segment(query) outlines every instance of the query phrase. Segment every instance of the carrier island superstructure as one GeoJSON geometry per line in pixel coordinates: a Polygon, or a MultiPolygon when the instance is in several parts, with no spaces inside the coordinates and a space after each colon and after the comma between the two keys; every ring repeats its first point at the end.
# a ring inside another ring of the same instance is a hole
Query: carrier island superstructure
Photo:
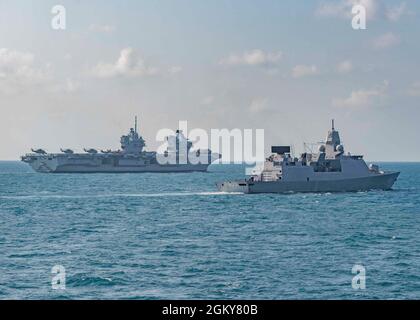
{"type": "Polygon", "coordinates": [[[32,149],[32,153],[29,153],[21,157],[22,161],[28,163],[35,171],[46,173],[118,173],[163,172],[182,172],[207,171],[208,166],[213,162],[219,159],[221,155],[217,153],[212,153],[211,150],[192,150],[193,144],[184,135],[182,131],[178,130],[174,136],[167,137],[167,149],[162,154],[152,151],[145,151],[145,140],[138,134],[137,127],[137,118],[136,116],[134,128],[130,128],[129,134],[120,137],[121,149],[116,151],[110,150],[97,150],[92,148],[84,149],[84,153],[76,153],[71,149],[61,149],[61,153],[48,153],[42,149],[32,149]]]}
{"type": "Polygon", "coordinates": [[[334,192],[365,191],[375,189],[390,190],[398,177],[400,172],[383,171],[376,165],[372,164],[368,166],[361,155],[352,155],[345,152],[344,147],[341,143],[339,133],[334,127],[334,121],[324,144],[320,145],[317,153],[304,153],[298,158],[293,158],[290,153],[290,146],[280,146],[272,147],[272,155],[266,159],[262,169],[253,173],[250,178],[242,180],[221,182],[217,184],[218,190],[226,192],[261,193],[313,192],[334,192]]]}

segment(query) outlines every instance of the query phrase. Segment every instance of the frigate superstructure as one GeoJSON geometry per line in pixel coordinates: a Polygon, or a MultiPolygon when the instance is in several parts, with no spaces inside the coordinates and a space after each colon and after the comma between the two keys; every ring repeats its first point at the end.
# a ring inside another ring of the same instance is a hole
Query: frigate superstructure
{"type": "Polygon", "coordinates": [[[378,165],[372,164],[368,166],[361,155],[353,155],[345,152],[344,147],[341,143],[339,133],[334,127],[334,119],[331,129],[328,133],[325,143],[319,146],[318,152],[305,152],[298,158],[291,157],[290,146],[278,146],[272,147],[272,155],[265,160],[262,170],[255,170],[250,178],[237,181],[229,181],[218,183],[217,186],[220,191],[227,192],[258,193],[316,192],[343,192],[391,189],[399,174],[398,172],[380,170],[378,165]]]}
{"type": "Polygon", "coordinates": [[[146,142],[138,133],[137,128],[137,118],[136,116],[134,128],[130,128],[129,134],[121,136],[120,142],[121,146],[121,150],[99,150],[92,148],[84,148],[84,153],[76,153],[71,149],[60,149],[62,153],[48,153],[43,149],[31,149],[33,153],[29,153],[21,157],[22,161],[28,163],[36,172],[51,173],[120,173],[143,172],[182,172],[207,171],[208,166],[213,162],[219,159],[221,155],[217,153],[212,153],[211,150],[192,150],[193,144],[184,135],[182,131],[177,130],[175,135],[166,138],[167,142],[167,148],[161,155],[154,151],[145,151],[146,142]]]}

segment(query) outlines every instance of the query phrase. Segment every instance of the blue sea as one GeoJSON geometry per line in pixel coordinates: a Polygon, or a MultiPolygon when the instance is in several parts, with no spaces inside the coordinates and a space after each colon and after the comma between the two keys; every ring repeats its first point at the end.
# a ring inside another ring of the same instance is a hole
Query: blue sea
{"type": "Polygon", "coordinates": [[[382,168],[402,171],[393,191],[378,191],[354,193],[293,194],[277,195],[270,194],[252,195],[218,193],[215,186],[217,181],[244,177],[244,167],[239,165],[212,165],[208,173],[144,174],[35,174],[26,164],[17,162],[0,162],[0,299],[420,299],[420,163],[381,163],[382,168]],[[51,285],[53,275],[50,270],[56,265],[64,266],[66,289],[54,290],[51,285]],[[365,289],[354,289],[352,269],[355,264],[365,267],[365,289]]]}

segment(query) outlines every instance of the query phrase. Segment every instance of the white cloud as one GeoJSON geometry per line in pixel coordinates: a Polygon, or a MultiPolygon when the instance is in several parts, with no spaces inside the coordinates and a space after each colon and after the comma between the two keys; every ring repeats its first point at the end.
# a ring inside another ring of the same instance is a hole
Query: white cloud
{"type": "Polygon", "coordinates": [[[136,53],[131,47],[122,49],[118,58],[114,63],[99,63],[93,70],[93,75],[94,75],[100,78],[125,77],[132,77],[147,76],[156,75],[158,72],[157,68],[152,67],[147,65],[143,58],[136,54],[136,53]]]}
{"type": "Polygon", "coordinates": [[[59,94],[63,93],[70,94],[76,92],[80,87],[80,83],[70,78],[68,78],[61,82],[54,81],[54,82],[49,84],[46,91],[50,92],[51,93],[59,93],[59,94]]]}
{"type": "Polygon", "coordinates": [[[32,53],[24,52],[3,48],[0,48],[0,91],[9,94],[15,94],[25,90],[36,88],[36,90],[41,90],[48,93],[72,93],[78,90],[81,84],[69,78],[62,81],[53,77],[50,64],[46,64],[44,67],[36,66],[35,62],[35,58],[32,53]]]}
{"type": "Polygon", "coordinates": [[[408,94],[412,96],[419,97],[420,97],[420,81],[413,83],[408,90],[408,94]]]}
{"type": "Polygon", "coordinates": [[[69,78],[67,80],[66,78],[65,84],[63,88],[65,92],[70,93],[72,93],[78,90],[81,84],[69,78]]]}
{"type": "Polygon", "coordinates": [[[345,108],[352,108],[369,107],[374,105],[379,102],[380,99],[385,97],[388,86],[388,82],[385,80],[383,84],[372,89],[365,90],[363,89],[352,91],[349,97],[344,99],[333,99],[332,104],[333,106],[345,108]]]}
{"type": "Polygon", "coordinates": [[[4,48],[0,48],[0,78],[13,78],[21,80],[36,80],[42,77],[42,73],[38,70],[34,69],[33,65],[34,59],[34,55],[30,53],[21,52],[4,48]]]}
{"type": "Polygon", "coordinates": [[[212,96],[208,96],[204,98],[203,98],[200,104],[205,105],[210,105],[214,102],[215,98],[212,96]]]}
{"type": "Polygon", "coordinates": [[[6,48],[1,48],[0,51],[0,65],[3,66],[7,65],[12,67],[15,66],[32,64],[34,60],[34,55],[31,53],[21,52],[14,50],[6,48]]]}
{"type": "Polygon", "coordinates": [[[268,100],[265,98],[257,98],[252,100],[249,109],[249,111],[255,113],[259,113],[268,110],[269,106],[268,105],[268,100]]]}
{"type": "Polygon", "coordinates": [[[235,66],[242,65],[253,66],[270,65],[274,65],[278,63],[282,58],[282,52],[265,52],[261,50],[257,49],[256,50],[248,51],[241,54],[232,54],[226,58],[222,59],[219,64],[226,65],[235,66]]]}
{"type": "Polygon", "coordinates": [[[336,17],[340,18],[347,19],[352,17],[352,7],[359,4],[363,5],[366,9],[366,13],[368,18],[373,18],[376,16],[378,9],[378,5],[375,0],[341,0],[333,2],[331,1],[326,2],[322,2],[317,8],[315,12],[316,15],[322,17],[336,17]]]}
{"type": "Polygon", "coordinates": [[[107,33],[108,34],[113,33],[116,29],[116,27],[112,25],[102,25],[92,24],[89,26],[89,30],[93,32],[103,33],[107,33]]]}
{"type": "Polygon", "coordinates": [[[400,40],[399,36],[396,35],[390,32],[377,37],[373,42],[373,46],[377,49],[383,49],[391,47],[396,45],[399,44],[400,40]]]}
{"type": "Polygon", "coordinates": [[[179,73],[184,69],[180,66],[173,66],[169,68],[168,71],[171,74],[175,74],[179,73]]]}
{"type": "Polygon", "coordinates": [[[323,2],[323,3],[319,5],[315,12],[316,15],[322,17],[337,17],[346,18],[350,16],[351,12],[349,13],[346,2],[342,1],[343,2],[335,2],[337,3],[327,2],[329,3],[323,2]]]}
{"type": "Polygon", "coordinates": [[[347,60],[341,62],[337,65],[336,69],[338,73],[345,74],[351,72],[353,68],[352,63],[351,61],[347,60]]]}
{"type": "Polygon", "coordinates": [[[6,48],[0,48],[0,90],[7,92],[13,92],[18,91],[25,86],[36,85],[44,82],[50,78],[48,71],[48,68],[37,68],[34,64],[34,55],[31,53],[18,51],[6,48]]]}
{"type": "Polygon", "coordinates": [[[404,2],[400,4],[395,6],[389,7],[387,7],[386,12],[386,17],[391,21],[395,21],[393,22],[400,20],[400,18],[404,15],[410,14],[407,9],[406,3],[404,2]]]}
{"type": "Polygon", "coordinates": [[[311,66],[305,65],[298,65],[294,67],[292,71],[292,76],[295,78],[299,78],[307,76],[310,76],[318,74],[318,68],[314,65],[309,65],[311,66]]]}

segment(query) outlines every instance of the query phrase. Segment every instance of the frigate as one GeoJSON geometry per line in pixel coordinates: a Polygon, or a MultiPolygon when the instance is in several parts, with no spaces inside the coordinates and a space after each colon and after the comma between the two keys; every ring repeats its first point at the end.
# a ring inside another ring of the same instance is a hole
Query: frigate
{"type": "Polygon", "coordinates": [[[31,149],[33,153],[29,153],[21,157],[22,161],[28,163],[35,171],[45,173],[120,173],[155,172],[180,172],[207,171],[208,166],[213,162],[219,159],[221,155],[217,153],[213,153],[208,149],[193,150],[193,144],[190,140],[186,138],[181,130],[177,130],[175,135],[166,137],[166,150],[160,154],[154,151],[145,151],[146,143],[142,136],[140,136],[137,130],[137,118],[136,116],[134,128],[130,128],[129,134],[121,136],[120,140],[121,146],[120,150],[99,150],[92,148],[85,148],[83,153],[76,153],[71,149],[60,149],[61,153],[48,153],[43,149],[31,149]]]}
{"type": "Polygon", "coordinates": [[[255,169],[249,178],[244,180],[219,182],[217,186],[220,191],[227,192],[256,193],[316,192],[350,192],[354,191],[383,190],[391,189],[399,175],[399,172],[387,171],[380,170],[378,165],[372,164],[368,166],[361,155],[346,154],[338,132],[334,127],[334,119],[325,143],[320,145],[317,152],[304,152],[299,158],[291,157],[290,146],[272,146],[272,153],[266,160],[260,170],[255,169]]]}

